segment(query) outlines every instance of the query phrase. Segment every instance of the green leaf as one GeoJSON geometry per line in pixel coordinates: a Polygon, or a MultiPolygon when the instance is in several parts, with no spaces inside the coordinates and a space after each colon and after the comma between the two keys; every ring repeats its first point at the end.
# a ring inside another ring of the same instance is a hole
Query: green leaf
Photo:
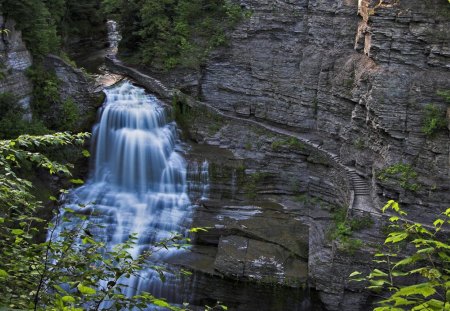
{"type": "MultiPolygon", "coordinates": [[[[446,209],[446,211],[442,214],[446,214],[445,215],[450,217],[450,208],[446,209]]],[[[450,3],[450,0],[449,1],[450,3]]]]}
{"type": "Polygon", "coordinates": [[[392,276],[397,277],[402,276],[406,276],[410,274],[406,272],[394,271],[392,272],[392,276]]]}
{"type": "Polygon", "coordinates": [[[89,151],[84,149],[83,151],[82,149],[82,153],[84,157],[90,157],[91,156],[89,151]]]}
{"type": "Polygon", "coordinates": [[[96,292],[96,290],[90,287],[84,285],[80,283],[81,284],[78,284],[77,288],[79,291],[81,293],[85,295],[94,295],[96,292]]]}
{"type": "Polygon", "coordinates": [[[384,306],[382,307],[378,307],[373,309],[373,311],[404,311],[404,309],[402,308],[388,307],[384,306]]]}
{"type": "Polygon", "coordinates": [[[406,232],[393,232],[388,235],[388,238],[386,238],[385,243],[397,243],[407,238],[410,235],[406,232]]]}
{"type": "Polygon", "coordinates": [[[349,276],[349,277],[353,277],[359,275],[363,274],[362,273],[357,271],[352,272],[349,276]]]}
{"type": "Polygon", "coordinates": [[[170,307],[170,304],[163,300],[159,299],[154,299],[150,302],[153,304],[160,307],[168,307],[166,308],[170,307]]]}
{"type": "Polygon", "coordinates": [[[24,231],[21,229],[12,229],[11,232],[13,235],[20,235],[24,234],[24,231]]]}
{"type": "Polygon", "coordinates": [[[1,217],[0,218],[0,223],[4,223],[5,219],[1,217]]]}
{"type": "Polygon", "coordinates": [[[433,223],[434,226],[436,227],[440,227],[444,224],[444,220],[440,219],[436,219],[433,223]]]}
{"type": "Polygon", "coordinates": [[[381,286],[386,283],[387,283],[386,280],[380,279],[376,280],[369,280],[369,282],[371,285],[372,286],[381,286]]]}
{"type": "Polygon", "coordinates": [[[435,288],[429,283],[423,283],[419,284],[403,287],[398,290],[394,295],[393,293],[393,297],[404,296],[420,295],[426,298],[435,294],[436,292],[435,288]]]}
{"type": "Polygon", "coordinates": [[[415,304],[415,302],[401,297],[398,297],[394,299],[395,301],[395,306],[403,306],[408,305],[415,304]]]}
{"type": "Polygon", "coordinates": [[[75,303],[75,298],[71,296],[63,296],[62,299],[62,301],[69,303],[75,303]]]}
{"type": "Polygon", "coordinates": [[[433,252],[436,249],[433,247],[429,247],[427,248],[421,249],[416,252],[419,253],[424,253],[428,254],[433,252]]]}
{"type": "Polygon", "coordinates": [[[201,227],[194,227],[196,228],[192,228],[188,231],[194,233],[202,231],[205,232],[209,231],[205,228],[201,227]]]}
{"type": "Polygon", "coordinates": [[[411,256],[399,261],[399,262],[396,263],[393,268],[395,269],[396,268],[399,266],[406,265],[416,262],[419,258],[420,260],[420,255],[416,255],[418,254],[411,256]]]}
{"type": "Polygon", "coordinates": [[[376,277],[389,276],[386,273],[378,269],[374,269],[372,273],[370,273],[369,277],[376,277]]]}
{"type": "Polygon", "coordinates": [[[58,292],[62,293],[66,293],[66,292],[61,286],[57,285],[53,285],[53,286],[58,292]]]}
{"type": "Polygon", "coordinates": [[[0,269],[0,278],[7,278],[9,275],[5,270],[0,269]]]}
{"type": "Polygon", "coordinates": [[[71,179],[70,182],[74,184],[80,184],[78,185],[84,184],[84,181],[80,179],[71,179]]]}

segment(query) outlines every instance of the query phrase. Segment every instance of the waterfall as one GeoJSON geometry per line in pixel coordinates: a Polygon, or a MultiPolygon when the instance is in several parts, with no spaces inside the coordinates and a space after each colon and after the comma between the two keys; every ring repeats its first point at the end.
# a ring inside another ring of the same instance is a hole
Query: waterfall
{"type": "MultiPolygon", "coordinates": [[[[91,208],[96,212],[90,217],[90,221],[104,225],[94,233],[97,238],[106,242],[111,247],[127,240],[128,236],[134,232],[138,235],[137,244],[130,254],[137,256],[153,242],[170,236],[174,232],[182,233],[189,218],[191,203],[187,193],[186,170],[187,166],[186,162],[179,152],[177,143],[176,126],[174,122],[168,122],[165,110],[155,97],[146,94],[144,90],[126,81],[119,85],[106,90],[106,99],[102,109],[100,122],[93,128],[93,168],[89,179],[84,186],[72,191],[66,200],[73,209],[93,203],[91,208]]],[[[133,295],[140,291],[145,290],[170,299],[173,295],[174,285],[170,281],[163,285],[157,274],[147,269],[142,275],[124,280],[129,286],[128,295],[133,295]]],[[[159,253],[158,259],[172,255],[180,250],[169,250],[159,253]]]]}
{"type": "Polygon", "coordinates": [[[205,160],[200,163],[196,161],[189,164],[188,171],[188,192],[192,195],[190,196],[198,197],[200,201],[208,199],[209,193],[209,161],[205,160]]]}
{"type": "Polygon", "coordinates": [[[120,42],[122,38],[118,29],[118,26],[116,21],[112,20],[108,20],[106,24],[107,28],[109,47],[109,53],[114,55],[117,54],[118,47],[120,42]]]}

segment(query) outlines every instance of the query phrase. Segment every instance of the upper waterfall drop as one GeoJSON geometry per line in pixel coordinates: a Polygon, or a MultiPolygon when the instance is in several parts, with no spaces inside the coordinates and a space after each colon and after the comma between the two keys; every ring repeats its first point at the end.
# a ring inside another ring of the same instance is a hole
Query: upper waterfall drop
{"type": "Polygon", "coordinates": [[[94,177],[96,182],[105,182],[116,187],[121,190],[136,192],[142,194],[149,191],[156,192],[161,191],[167,193],[185,193],[185,163],[179,154],[174,151],[176,140],[174,124],[167,123],[164,109],[158,104],[156,98],[145,94],[143,90],[135,87],[128,83],[124,83],[119,87],[106,91],[106,101],[101,121],[94,134],[96,139],[95,168],[94,177]]]}

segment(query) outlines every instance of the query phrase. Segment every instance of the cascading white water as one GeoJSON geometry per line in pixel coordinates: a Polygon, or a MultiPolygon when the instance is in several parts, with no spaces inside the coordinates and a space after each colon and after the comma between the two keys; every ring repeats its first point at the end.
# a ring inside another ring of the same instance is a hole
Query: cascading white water
{"type": "MultiPolygon", "coordinates": [[[[177,144],[176,126],[174,122],[167,122],[165,110],[155,97],[146,94],[144,90],[127,82],[106,90],[106,100],[102,110],[100,122],[93,129],[94,159],[94,170],[86,184],[70,193],[68,200],[74,209],[79,205],[85,205],[94,202],[93,209],[97,212],[89,220],[106,226],[96,233],[97,237],[109,243],[110,246],[123,242],[133,233],[138,234],[138,242],[131,255],[136,256],[152,242],[168,237],[174,232],[183,232],[183,222],[189,218],[190,201],[187,193],[186,170],[186,162],[176,149],[177,144]]],[[[166,294],[157,275],[145,270],[142,277],[124,280],[130,284],[129,296],[141,290],[152,290],[161,295],[166,294]]],[[[167,251],[164,256],[170,255],[172,251],[167,251]]]]}
{"type": "Polygon", "coordinates": [[[188,189],[189,193],[194,195],[200,198],[200,201],[208,199],[209,191],[209,162],[205,160],[201,163],[195,161],[190,164],[188,170],[188,189]]]}

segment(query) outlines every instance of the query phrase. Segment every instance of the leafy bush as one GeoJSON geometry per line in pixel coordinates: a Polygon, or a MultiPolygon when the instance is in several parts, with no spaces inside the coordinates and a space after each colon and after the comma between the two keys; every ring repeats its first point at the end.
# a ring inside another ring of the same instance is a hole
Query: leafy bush
{"type": "Polygon", "coordinates": [[[289,138],[282,140],[276,140],[272,142],[271,146],[273,151],[280,151],[282,147],[286,147],[290,149],[301,151],[305,149],[305,145],[298,139],[294,137],[289,137],[289,138]]]}
{"type": "Polygon", "coordinates": [[[393,232],[389,233],[384,243],[384,251],[375,254],[374,262],[379,266],[366,275],[356,271],[350,275],[351,280],[368,282],[367,288],[381,294],[382,299],[376,303],[380,306],[375,307],[373,311],[434,310],[450,310],[450,246],[448,242],[448,233],[450,222],[450,208],[443,212],[439,218],[435,220],[431,226],[427,226],[402,219],[406,212],[401,209],[397,202],[391,200],[382,208],[383,213],[390,208],[396,214],[389,219],[393,232]],[[405,256],[399,253],[399,243],[406,243],[414,248],[412,253],[405,256]]]}
{"type": "Polygon", "coordinates": [[[450,90],[439,90],[438,92],[437,90],[437,95],[438,95],[443,98],[445,102],[450,103],[450,90]]]}
{"type": "Polygon", "coordinates": [[[63,119],[61,121],[62,126],[63,124],[64,129],[73,130],[77,128],[77,125],[80,119],[80,115],[78,107],[72,98],[69,98],[63,102],[61,109],[62,107],[61,115],[63,119]]]}
{"type": "Polygon", "coordinates": [[[31,105],[33,116],[38,119],[42,120],[45,126],[52,130],[61,131],[78,131],[78,123],[81,117],[76,103],[70,98],[63,100],[59,92],[59,88],[60,82],[55,73],[47,70],[40,65],[34,65],[33,67],[29,68],[27,73],[33,84],[33,99],[31,105]]]}
{"type": "Polygon", "coordinates": [[[353,254],[354,252],[362,247],[363,243],[360,239],[353,238],[352,236],[354,232],[369,228],[372,226],[373,222],[370,216],[358,217],[349,218],[347,214],[347,208],[339,207],[335,207],[332,211],[333,220],[333,224],[329,230],[327,237],[331,240],[335,240],[339,242],[343,250],[353,254]]]}
{"type": "Polygon", "coordinates": [[[439,131],[446,128],[447,122],[445,117],[445,113],[439,109],[436,105],[432,104],[427,104],[424,111],[425,115],[422,130],[427,136],[431,137],[435,135],[439,131]]]}
{"type": "Polygon", "coordinates": [[[35,120],[31,121],[24,120],[23,116],[25,112],[24,108],[18,102],[16,98],[13,94],[9,93],[0,93],[0,139],[6,139],[13,138],[17,137],[22,134],[44,134],[48,132],[48,129],[40,122],[35,120]]]}
{"type": "Polygon", "coordinates": [[[402,163],[398,163],[387,167],[383,169],[377,174],[377,178],[382,181],[393,180],[399,180],[401,187],[408,190],[415,191],[420,190],[420,185],[416,182],[417,178],[417,172],[415,172],[411,165],[402,163]]]}

